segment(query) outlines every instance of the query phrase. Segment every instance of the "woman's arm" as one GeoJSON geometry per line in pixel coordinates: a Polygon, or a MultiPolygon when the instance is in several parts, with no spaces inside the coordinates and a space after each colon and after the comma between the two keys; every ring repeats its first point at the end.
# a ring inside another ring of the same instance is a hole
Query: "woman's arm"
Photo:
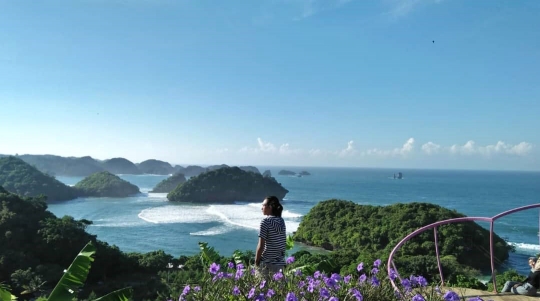
{"type": "Polygon", "coordinates": [[[259,240],[256,250],[255,261],[255,265],[258,266],[260,265],[261,258],[264,248],[265,243],[265,239],[264,239],[260,237],[259,240]]]}

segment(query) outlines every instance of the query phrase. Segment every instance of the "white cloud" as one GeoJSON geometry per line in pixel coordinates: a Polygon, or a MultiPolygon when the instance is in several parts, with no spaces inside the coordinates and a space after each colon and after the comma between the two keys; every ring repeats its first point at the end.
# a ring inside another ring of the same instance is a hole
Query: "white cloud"
{"type": "Polygon", "coordinates": [[[354,147],[354,141],[352,141],[352,140],[347,143],[347,147],[338,152],[338,154],[340,157],[351,156],[357,153],[354,147]]]}
{"type": "Polygon", "coordinates": [[[257,138],[257,148],[244,147],[238,150],[239,152],[243,153],[260,154],[258,153],[279,154],[288,155],[293,154],[297,154],[303,151],[299,149],[291,149],[289,143],[285,143],[278,147],[276,147],[273,143],[264,141],[260,138],[257,138]]]}
{"type": "Polygon", "coordinates": [[[396,148],[392,150],[383,150],[375,148],[367,150],[368,151],[361,153],[365,156],[366,155],[371,156],[369,155],[384,156],[396,156],[398,155],[405,156],[412,152],[414,149],[414,138],[409,138],[403,145],[401,148],[396,148]]]}
{"type": "Polygon", "coordinates": [[[473,140],[469,140],[463,145],[459,145],[455,144],[449,147],[449,152],[453,154],[457,154],[472,155],[477,154],[486,156],[490,156],[499,154],[503,154],[519,156],[524,156],[528,154],[532,151],[533,147],[531,143],[525,142],[520,142],[519,144],[515,145],[508,144],[502,141],[498,141],[495,145],[477,146],[473,140]]]}
{"type": "Polygon", "coordinates": [[[441,149],[441,146],[430,141],[421,146],[423,152],[429,155],[438,153],[441,149]]]}

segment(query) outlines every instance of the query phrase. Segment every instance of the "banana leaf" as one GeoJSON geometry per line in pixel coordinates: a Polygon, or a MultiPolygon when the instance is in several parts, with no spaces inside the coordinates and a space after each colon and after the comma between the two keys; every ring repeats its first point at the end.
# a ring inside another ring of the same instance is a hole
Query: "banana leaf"
{"type": "Polygon", "coordinates": [[[96,249],[92,242],[89,242],[80,252],[66,271],[49,296],[47,300],[56,301],[70,301],[75,297],[78,290],[85,282],[90,269],[91,264],[94,260],[93,256],[95,255],[96,249]]]}
{"type": "Polygon", "coordinates": [[[118,290],[114,291],[106,295],[92,301],[127,301],[131,298],[133,291],[132,287],[128,287],[118,290]]]}

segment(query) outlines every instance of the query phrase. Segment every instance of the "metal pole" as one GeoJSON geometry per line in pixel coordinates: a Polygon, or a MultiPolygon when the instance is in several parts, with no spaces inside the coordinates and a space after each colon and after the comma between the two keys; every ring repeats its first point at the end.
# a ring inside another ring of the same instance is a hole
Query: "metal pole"
{"type": "Polygon", "coordinates": [[[441,286],[444,286],[444,280],[441,265],[439,252],[438,243],[438,238],[437,227],[434,227],[434,237],[436,254],[438,267],[440,275],[441,281],[441,286]]]}

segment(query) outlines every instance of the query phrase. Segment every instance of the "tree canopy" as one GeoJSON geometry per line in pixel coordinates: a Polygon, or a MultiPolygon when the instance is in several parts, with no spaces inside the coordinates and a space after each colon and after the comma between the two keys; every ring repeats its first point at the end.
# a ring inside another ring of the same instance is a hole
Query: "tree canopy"
{"type": "MultiPolygon", "coordinates": [[[[294,239],[308,244],[342,252],[349,252],[348,257],[356,258],[367,255],[371,258],[387,258],[392,248],[407,235],[419,228],[437,221],[466,216],[454,210],[450,210],[434,204],[424,203],[395,204],[386,206],[359,205],[349,201],[332,199],[318,203],[303,218],[295,235],[294,239]]],[[[451,224],[438,227],[439,241],[439,248],[441,257],[454,258],[458,263],[475,268],[484,268],[489,266],[489,231],[474,222],[451,224]]],[[[431,262],[435,262],[434,236],[433,231],[426,231],[407,242],[401,248],[397,258],[406,258],[408,262],[418,261],[420,257],[427,256],[432,258],[431,262]]],[[[494,235],[496,262],[502,262],[508,258],[511,248],[500,236],[494,235]]]]}
{"type": "Polygon", "coordinates": [[[209,203],[207,202],[229,203],[237,201],[262,201],[267,195],[274,195],[281,199],[289,192],[272,177],[264,177],[259,173],[250,172],[244,171],[237,167],[225,167],[219,169],[203,173],[198,176],[190,178],[187,182],[171,191],[166,197],[171,201],[209,203]]]}
{"type": "Polygon", "coordinates": [[[12,156],[0,158],[0,184],[8,191],[24,196],[30,196],[34,197],[40,195],[45,195],[49,201],[61,201],[73,199],[77,198],[77,193],[73,188],[68,186],[57,180],[52,176],[44,173],[20,159],[12,156]]]}
{"type": "Polygon", "coordinates": [[[124,180],[119,177],[108,172],[104,171],[90,175],[75,185],[75,189],[83,196],[108,197],[126,197],[140,192],[138,187],[124,180]]]}

